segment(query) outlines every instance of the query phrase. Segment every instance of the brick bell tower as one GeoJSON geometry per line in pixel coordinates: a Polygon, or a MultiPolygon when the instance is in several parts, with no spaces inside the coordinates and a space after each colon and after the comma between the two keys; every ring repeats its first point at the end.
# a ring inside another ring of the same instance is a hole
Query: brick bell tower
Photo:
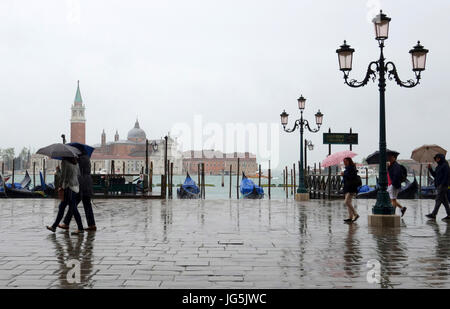
{"type": "Polygon", "coordinates": [[[79,82],[78,80],[77,90],[75,98],[74,103],[71,108],[71,139],[70,137],[71,142],[76,142],[80,143],[85,144],[85,134],[86,130],[85,128],[86,124],[85,113],[85,107],[83,103],[80,91],[79,82]]]}

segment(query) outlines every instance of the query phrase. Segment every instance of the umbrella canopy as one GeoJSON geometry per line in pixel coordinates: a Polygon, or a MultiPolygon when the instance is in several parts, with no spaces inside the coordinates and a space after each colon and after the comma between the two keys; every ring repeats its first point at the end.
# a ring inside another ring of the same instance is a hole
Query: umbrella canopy
{"type": "Polygon", "coordinates": [[[442,154],[445,156],[447,153],[447,151],[441,147],[437,145],[424,145],[412,151],[411,158],[414,160],[420,163],[433,163],[434,161],[434,156],[437,154],[442,154]]]}
{"type": "Polygon", "coordinates": [[[84,151],[90,158],[95,149],[94,147],[84,144],[73,142],[75,143],[70,143],[66,144],[72,146],[76,148],[82,152],[84,151]]]}
{"type": "MultiPolygon", "coordinates": [[[[379,164],[380,159],[380,155],[379,151],[376,151],[368,156],[366,159],[367,164],[379,164]]],[[[396,157],[399,155],[399,152],[387,149],[386,152],[386,156],[392,155],[396,157]]]]}
{"type": "Polygon", "coordinates": [[[348,157],[352,158],[356,156],[357,154],[351,151],[347,150],[345,151],[343,151],[337,152],[328,156],[327,158],[323,160],[321,166],[324,167],[328,167],[338,165],[346,158],[348,157]]]}
{"type": "Polygon", "coordinates": [[[37,154],[40,154],[48,156],[52,158],[56,158],[69,157],[76,158],[80,153],[81,155],[81,151],[74,147],[66,144],[58,143],[56,143],[43,148],[42,148],[37,151],[37,154]]]}

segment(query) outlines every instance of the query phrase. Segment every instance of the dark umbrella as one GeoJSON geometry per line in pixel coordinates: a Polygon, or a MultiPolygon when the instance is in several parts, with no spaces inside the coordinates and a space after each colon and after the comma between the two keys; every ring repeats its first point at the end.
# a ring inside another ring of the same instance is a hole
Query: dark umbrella
{"type": "MultiPolygon", "coordinates": [[[[380,155],[379,151],[376,151],[368,156],[366,159],[367,164],[379,164],[380,159],[380,155]]],[[[391,155],[397,157],[399,154],[399,152],[394,151],[387,149],[386,152],[386,156],[390,156],[391,155]]]]}
{"type": "Polygon", "coordinates": [[[90,158],[93,152],[94,152],[95,148],[85,144],[75,142],[66,144],[72,146],[76,148],[82,152],[85,152],[90,158]]]}
{"type": "Polygon", "coordinates": [[[48,156],[52,158],[56,158],[69,157],[76,158],[80,153],[81,155],[81,151],[74,147],[66,144],[58,143],[56,143],[43,148],[42,148],[37,151],[37,154],[40,154],[48,156]]]}

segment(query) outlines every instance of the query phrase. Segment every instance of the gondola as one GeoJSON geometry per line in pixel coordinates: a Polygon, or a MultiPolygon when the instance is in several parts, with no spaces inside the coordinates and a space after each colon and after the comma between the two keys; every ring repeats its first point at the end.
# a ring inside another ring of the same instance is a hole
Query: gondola
{"type": "Polygon", "coordinates": [[[244,173],[242,175],[242,179],[240,187],[240,191],[244,199],[262,199],[264,196],[264,190],[260,187],[255,184],[252,180],[246,177],[244,173]]]}
{"type": "Polygon", "coordinates": [[[177,189],[177,197],[180,199],[198,199],[200,196],[200,190],[199,188],[193,180],[187,172],[187,174],[186,179],[181,187],[177,189]]]}
{"type": "Polygon", "coordinates": [[[56,195],[56,191],[54,185],[52,184],[46,184],[43,177],[42,172],[39,172],[40,180],[40,185],[34,187],[32,191],[37,192],[43,192],[48,196],[54,196],[56,195]]]}
{"type": "MultiPolygon", "coordinates": [[[[398,195],[398,199],[416,199],[418,194],[417,194],[419,186],[418,185],[416,178],[414,176],[414,181],[412,182],[407,182],[405,186],[402,187],[398,195]]],[[[357,198],[360,199],[376,199],[379,188],[379,187],[376,188],[366,192],[361,192],[357,194],[357,198]]]]}
{"type": "Polygon", "coordinates": [[[436,188],[433,184],[432,186],[422,186],[421,191],[421,198],[424,199],[435,199],[436,197],[436,192],[437,194],[436,188]]]}
{"type": "Polygon", "coordinates": [[[26,170],[26,173],[23,180],[19,183],[14,185],[15,186],[3,184],[5,198],[41,198],[45,197],[45,193],[42,191],[32,191],[28,188],[31,182],[31,178],[26,170]]]}

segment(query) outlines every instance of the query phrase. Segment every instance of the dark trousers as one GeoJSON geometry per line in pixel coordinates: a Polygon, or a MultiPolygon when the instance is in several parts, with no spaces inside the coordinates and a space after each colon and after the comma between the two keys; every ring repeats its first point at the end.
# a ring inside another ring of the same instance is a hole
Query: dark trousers
{"type": "Polygon", "coordinates": [[[438,212],[441,205],[442,203],[444,206],[448,217],[449,215],[450,217],[450,210],[448,198],[447,194],[448,192],[448,187],[446,186],[442,186],[442,185],[437,188],[436,202],[435,207],[432,213],[435,217],[436,216],[438,212]]]}
{"type": "MultiPolygon", "coordinates": [[[[88,227],[89,226],[96,226],[95,222],[94,215],[92,207],[91,198],[88,196],[82,196],[81,194],[77,194],[75,201],[77,206],[82,200],[87,222],[88,227]]],[[[72,218],[73,214],[69,209],[64,219],[64,224],[69,225],[72,218]]]]}
{"type": "Polygon", "coordinates": [[[51,227],[56,228],[62,219],[63,218],[66,206],[69,206],[69,210],[68,212],[72,213],[75,218],[77,225],[79,230],[83,230],[83,227],[81,217],[78,211],[77,206],[76,200],[77,194],[68,188],[67,187],[64,191],[64,200],[60,203],[58,213],[55,222],[51,227]]]}

